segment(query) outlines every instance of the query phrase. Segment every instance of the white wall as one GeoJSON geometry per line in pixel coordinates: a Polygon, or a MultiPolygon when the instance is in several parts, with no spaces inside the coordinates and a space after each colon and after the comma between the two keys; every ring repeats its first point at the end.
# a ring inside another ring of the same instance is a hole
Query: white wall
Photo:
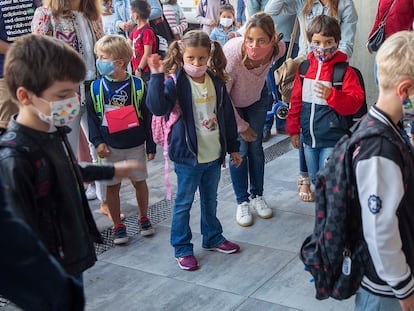
{"type": "Polygon", "coordinates": [[[377,97],[378,92],[374,81],[373,68],[375,54],[369,54],[366,48],[366,43],[368,35],[372,27],[375,17],[378,4],[378,0],[373,1],[371,0],[354,0],[354,2],[358,16],[357,32],[356,32],[353,56],[352,55],[351,64],[360,69],[364,77],[368,106],[374,103],[377,97]]]}

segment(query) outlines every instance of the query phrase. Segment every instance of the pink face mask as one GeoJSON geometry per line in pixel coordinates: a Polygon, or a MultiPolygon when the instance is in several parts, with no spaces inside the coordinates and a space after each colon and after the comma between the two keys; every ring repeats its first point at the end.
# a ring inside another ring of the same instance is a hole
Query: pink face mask
{"type": "Polygon", "coordinates": [[[251,60],[259,60],[263,59],[268,55],[270,54],[270,51],[272,51],[274,47],[273,46],[273,42],[271,42],[265,46],[259,47],[252,47],[245,43],[245,46],[246,52],[248,56],[251,60]]]}
{"type": "Polygon", "coordinates": [[[199,66],[195,66],[191,64],[187,63],[184,63],[183,67],[186,73],[191,77],[197,78],[201,77],[206,74],[207,69],[207,65],[199,66]]]}

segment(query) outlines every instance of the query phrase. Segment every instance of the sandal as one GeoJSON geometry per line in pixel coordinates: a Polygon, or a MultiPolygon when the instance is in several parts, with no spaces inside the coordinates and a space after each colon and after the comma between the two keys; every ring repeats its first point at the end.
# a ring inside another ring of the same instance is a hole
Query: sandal
{"type": "Polygon", "coordinates": [[[297,182],[298,188],[298,195],[299,199],[305,202],[314,202],[314,194],[311,190],[310,187],[311,185],[309,177],[301,176],[300,176],[297,182]]]}
{"type": "MultiPolygon", "coordinates": [[[[101,203],[100,208],[100,212],[105,215],[109,218],[109,220],[113,222],[113,221],[108,209],[107,203],[101,203]]],[[[122,221],[126,218],[124,213],[121,212],[120,217],[121,221],[122,221]]]]}

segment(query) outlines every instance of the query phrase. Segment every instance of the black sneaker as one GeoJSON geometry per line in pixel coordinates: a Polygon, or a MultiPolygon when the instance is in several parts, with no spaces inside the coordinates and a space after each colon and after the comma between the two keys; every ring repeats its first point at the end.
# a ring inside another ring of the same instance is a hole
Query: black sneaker
{"type": "Polygon", "coordinates": [[[126,227],[123,223],[116,225],[113,229],[113,242],[115,245],[119,245],[126,244],[129,240],[129,239],[127,235],[126,227]]]}
{"type": "Polygon", "coordinates": [[[150,220],[147,217],[143,217],[138,220],[138,226],[140,230],[140,234],[143,236],[150,236],[154,234],[155,232],[155,231],[151,224],[150,220]]]}

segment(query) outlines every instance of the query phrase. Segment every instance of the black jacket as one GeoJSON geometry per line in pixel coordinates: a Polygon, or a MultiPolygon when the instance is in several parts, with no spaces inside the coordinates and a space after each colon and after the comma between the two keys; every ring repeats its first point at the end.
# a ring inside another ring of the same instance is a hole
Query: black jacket
{"type": "Polygon", "coordinates": [[[76,164],[76,160],[65,137],[70,128],[62,127],[56,132],[50,133],[40,132],[21,125],[12,120],[9,129],[0,139],[0,173],[3,179],[6,201],[16,215],[24,219],[46,246],[49,251],[62,265],[69,274],[78,276],[85,270],[93,265],[96,260],[93,242],[100,242],[101,238],[91,213],[84,192],[82,177],[87,181],[112,178],[114,174],[114,167],[81,167],[76,164]]]}

